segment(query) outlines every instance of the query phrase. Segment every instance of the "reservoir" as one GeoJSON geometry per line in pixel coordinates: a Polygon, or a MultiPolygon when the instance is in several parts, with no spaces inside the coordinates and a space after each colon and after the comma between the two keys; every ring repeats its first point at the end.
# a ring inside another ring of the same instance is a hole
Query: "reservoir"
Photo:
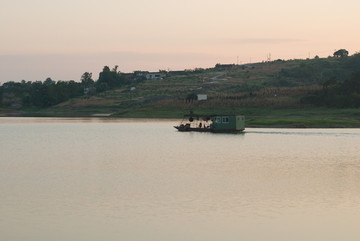
{"type": "Polygon", "coordinates": [[[83,241],[234,241],[323,241],[340,240],[345,241],[360,240],[359,222],[360,218],[360,129],[272,129],[246,128],[244,133],[238,134],[186,133],[176,131],[173,126],[179,124],[177,120],[162,120],[34,118],[0,118],[0,240],[17,241],[62,241],[66,240],[83,241]]]}

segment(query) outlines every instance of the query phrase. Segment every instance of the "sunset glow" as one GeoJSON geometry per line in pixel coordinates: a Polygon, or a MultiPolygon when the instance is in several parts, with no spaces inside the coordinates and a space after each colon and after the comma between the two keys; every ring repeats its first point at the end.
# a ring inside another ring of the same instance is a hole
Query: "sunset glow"
{"type": "Polygon", "coordinates": [[[360,1],[350,0],[341,1],[305,0],[296,2],[281,0],[267,1],[263,0],[245,1],[226,0],[222,1],[208,0],[189,1],[159,0],[146,1],[142,0],[124,0],[120,1],[110,0],[55,0],[51,1],[39,0],[30,1],[20,0],[3,0],[0,12],[0,27],[1,31],[0,50],[0,82],[27,80],[43,80],[47,77],[65,80],[71,79],[78,80],[83,72],[88,71],[97,75],[104,65],[119,65],[119,69],[124,72],[131,72],[135,70],[184,69],[200,67],[204,68],[211,67],[218,63],[239,63],[258,62],[277,59],[312,58],[316,55],[323,57],[331,56],[335,49],[345,48],[352,54],[359,50],[360,34],[357,30],[360,20],[358,16],[360,1]]]}

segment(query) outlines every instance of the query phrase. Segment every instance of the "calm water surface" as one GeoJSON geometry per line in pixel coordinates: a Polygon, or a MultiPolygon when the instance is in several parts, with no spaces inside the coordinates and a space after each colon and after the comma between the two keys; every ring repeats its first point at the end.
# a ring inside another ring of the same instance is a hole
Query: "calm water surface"
{"type": "Polygon", "coordinates": [[[252,240],[256,241],[339,240],[345,241],[360,240],[360,154],[359,149],[360,129],[257,129],[247,128],[245,134],[179,133],[172,127],[177,121],[21,118],[0,118],[0,240],[15,241],[62,241],[66,240],[83,241],[123,240],[128,241],[219,241],[252,240]]]}

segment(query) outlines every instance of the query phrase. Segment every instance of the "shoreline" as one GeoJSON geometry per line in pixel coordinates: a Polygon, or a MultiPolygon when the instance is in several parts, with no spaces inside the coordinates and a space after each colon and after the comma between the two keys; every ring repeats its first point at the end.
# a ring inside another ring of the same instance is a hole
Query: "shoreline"
{"type": "MultiPolygon", "coordinates": [[[[278,116],[247,116],[245,115],[246,120],[245,124],[247,128],[283,128],[300,129],[323,128],[336,128],[340,129],[345,128],[360,128],[360,120],[345,118],[317,118],[297,117],[297,118],[278,116]]],[[[136,120],[161,120],[165,121],[169,120],[180,121],[183,119],[170,114],[169,116],[157,115],[130,115],[114,116],[106,114],[86,115],[63,114],[61,115],[50,115],[47,113],[37,113],[35,114],[14,112],[8,113],[0,113],[0,118],[46,118],[53,119],[51,118],[67,119],[98,119],[102,120],[113,119],[123,120],[127,119],[136,120]]]]}

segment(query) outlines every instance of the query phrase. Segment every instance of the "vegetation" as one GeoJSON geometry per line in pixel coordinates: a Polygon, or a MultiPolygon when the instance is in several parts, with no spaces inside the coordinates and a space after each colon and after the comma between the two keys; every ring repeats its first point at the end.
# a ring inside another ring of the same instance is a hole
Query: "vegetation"
{"type": "Polygon", "coordinates": [[[92,73],[86,72],[81,76],[81,82],[69,81],[54,81],[49,78],[44,81],[26,82],[6,82],[0,88],[0,115],[44,116],[102,116],[125,117],[151,117],[178,118],[190,110],[201,113],[242,113],[246,115],[248,125],[253,126],[326,127],[360,127],[360,115],[358,109],[360,105],[360,53],[349,56],[345,49],[334,52],[334,57],[301,60],[277,61],[243,65],[225,65],[217,64],[214,68],[177,71],[159,71],[161,78],[155,79],[147,79],[146,72],[138,71],[131,74],[125,74],[118,71],[118,65],[111,69],[106,65],[100,73],[97,81],[93,80],[92,73]],[[204,101],[197,101],[197,94],[206,94],[208,99],[204,101]]]}
{"type": "Polygon", "coordinates": [[[349,55],[349,52],[348,51],[344,49],[341,49],[334,52],[334,57],[345,57],[349,55]]]}
{"type": "Polygon", "coordinates": [[[0,89],[0,97],[1,101],[0,103],[2,107],[18,108],[25,107],[32,107],[45,108],[59,104],[72,98],[83,96],[89,94],[101,93],[101,92],[119,87],[125,83],[125,79],[121,73],[117,71],[117,66],[112,70],[106,65],[103,70],[99,75],[99,79],[96,83],[92,78],[92,73],[86,72],[81,76],[81,82],[69,81],[54,81],[50,78],[48,78],[44,81],[37,81],[33,82],[24,80],[20,82],[7,82],[2,85],[0,89]]]}

